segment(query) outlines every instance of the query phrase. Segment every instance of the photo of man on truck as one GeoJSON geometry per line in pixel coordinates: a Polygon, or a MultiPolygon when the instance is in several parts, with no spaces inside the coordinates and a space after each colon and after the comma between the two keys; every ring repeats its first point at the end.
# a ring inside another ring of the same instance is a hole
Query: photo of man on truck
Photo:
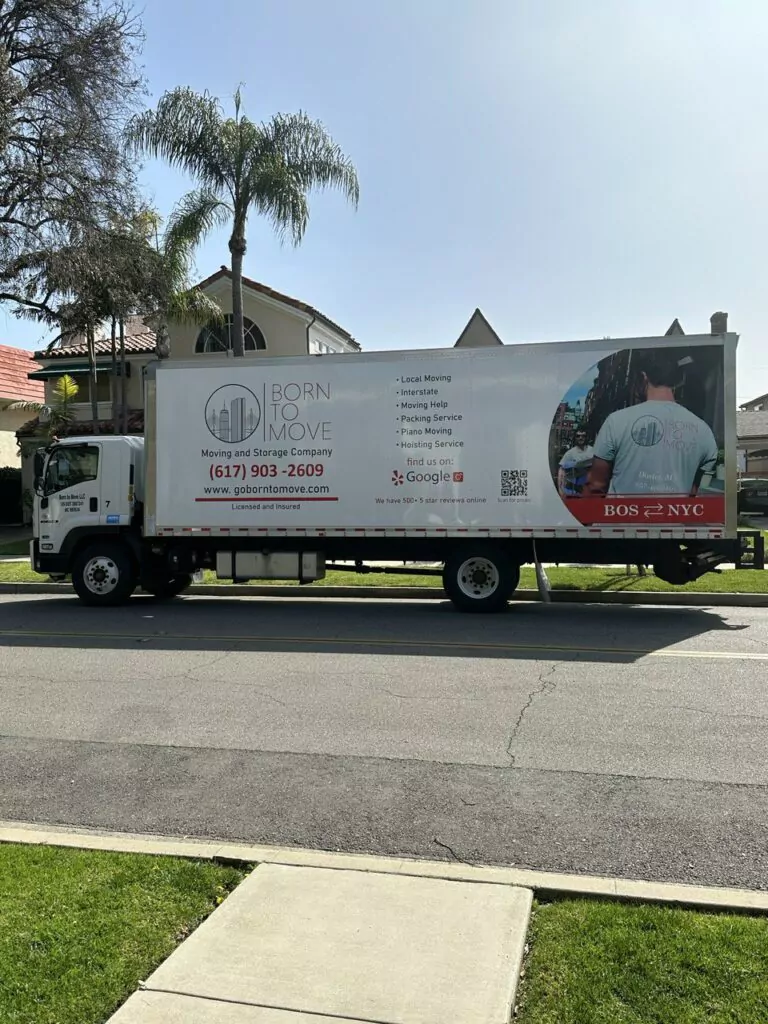
{"type": "MultiPolygon", "coordinates": [[[[632,498],[676,497],[689,498],[700,494],[721,503],[724,496],[724,379],[722,353],[715,345],[621,350],[603,358],[576,380],[558,405],[550,432],[550,470],[559,495],[574,516],[584,523],[602,521],[601,511],[594,502],[618,496],[632,498]],[[589,510],[580,506],[589,502],[589,510]]],[[[664,513],[660,508],[637,510],[644,520],[664,513]]]]}
{"type": "Polygon", "coordinates": [[[643,359],[641,377],[644,402],[611,413],[601,427],[595,443],[594,456],[584,489],[585,493],[596,495],[609,493],[622,495],[651,494],[696,495],[704,473],[711,477],[717,469],[718,447],[713,431],[701,418],[675,400],[675,388],[680,380],[680,368],[674,355],[660,352],[643,359]]]}

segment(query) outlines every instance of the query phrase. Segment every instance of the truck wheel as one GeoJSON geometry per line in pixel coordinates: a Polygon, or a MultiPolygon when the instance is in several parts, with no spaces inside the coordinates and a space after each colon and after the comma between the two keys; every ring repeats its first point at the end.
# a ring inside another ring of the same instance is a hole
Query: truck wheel
{"type": "Polygon", "coordinates": [[[132,594],[136,585],[136,575],[130,554],[124,546],[106,541],[104,543],[91,545],[76,556],[72,574],[73,587],[81,600],[86,604],[94,606],[114,606],[124,603],[132,594]]]}
{"type": "Polygon", "coordinates": [[[444,589],[456,608],[462,611],[477,612],[496,612],[503,609],[519,584],[520,570],[502,551],[492,547],[487,548],[465,549],[451,556],[446,562],[443,574],[444,589]]]}
{"type": "Polygon", "coordinates": [[[171,576],[159,576],[149,577],[141,581],[141,589],[161,600],[170,599],[185,591],[192,584],[192,574],[179,574],[171,576]]]}

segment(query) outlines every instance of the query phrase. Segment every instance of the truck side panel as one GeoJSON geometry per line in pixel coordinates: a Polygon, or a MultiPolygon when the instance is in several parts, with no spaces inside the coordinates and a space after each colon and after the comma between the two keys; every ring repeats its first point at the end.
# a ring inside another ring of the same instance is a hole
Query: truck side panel
{"type": "Polygon", "coordinates": [[[736,536],[735,334],[509,346],[483,350],[438,350],[250,361],[211,360],[202,374],[199,364],[159,364],[147,382],[147,497],[144,532],[149,536],[321,537],[583,539],[706,540],[736,536]]]}

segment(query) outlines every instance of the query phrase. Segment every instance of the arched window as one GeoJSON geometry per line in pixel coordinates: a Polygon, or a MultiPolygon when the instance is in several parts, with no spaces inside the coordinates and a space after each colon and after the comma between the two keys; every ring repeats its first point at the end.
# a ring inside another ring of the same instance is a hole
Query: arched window
{"type": "MultiPolygon", "coordinates": [[[[234,319],[233,314],[226,314],[223,324],[203,328],[198,335],[195,348],[195,353],[224,353],[232,350],[232,330],[234,319]]],[[[266,341],[259,327],[248,318],[244,318],[244,351],[266,350],[266,341]]]]}

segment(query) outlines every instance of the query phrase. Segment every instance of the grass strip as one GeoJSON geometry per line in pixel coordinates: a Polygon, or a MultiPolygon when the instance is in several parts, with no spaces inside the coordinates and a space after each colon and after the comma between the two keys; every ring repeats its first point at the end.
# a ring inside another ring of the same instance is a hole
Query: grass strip
{"type": "Polygon", "coordinates": [[[729,914],[710,914],[679,908],[577,899],[568,899],[535,907],[529,937],[529,950],[518,995],[518,1024],[763,1024],[768,1018],[768,918],[729,914]]]}
{"type": "Polygon", "coordinates": [[[243,872],[211,863],[167,857],[90,851],[42,846],[0,844],[0,1020],[5,1024],[101,1024],[243,878],[243,872]]]}

